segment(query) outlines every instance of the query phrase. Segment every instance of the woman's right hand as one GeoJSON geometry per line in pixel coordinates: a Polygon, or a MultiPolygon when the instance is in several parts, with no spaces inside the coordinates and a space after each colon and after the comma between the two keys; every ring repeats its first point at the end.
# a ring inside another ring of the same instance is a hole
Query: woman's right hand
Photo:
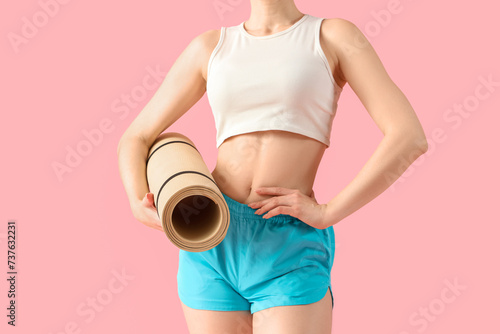
{"type": "Polygon", "coordinates": [[[136,219],[145,225],[152,228],[159,230],[163,232],[163,228],[157,212],[156,208],[154,204],[153,193],[148,192],[141,201],[134,204],[133,209],[133,214],[136,219]]]}

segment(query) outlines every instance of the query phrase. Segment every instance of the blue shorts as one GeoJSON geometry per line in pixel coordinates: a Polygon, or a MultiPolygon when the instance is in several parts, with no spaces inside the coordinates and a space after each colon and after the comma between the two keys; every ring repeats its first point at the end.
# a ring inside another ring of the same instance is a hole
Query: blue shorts
{"type": "Polygon", "coordinates": [[[223,194],[230,212],[230,222],[227,233],[222,242],[212,249],[201,252],[191,252],[179,249],[179,264],[177,278],[179,299],[187,306],[195,309],[225,311],[235,311],[244,310],[253,313],[270,307],[309,304],[321,300],[329,290],[333,306],[334,300],[331,288],[331,271],[334,257],[335,243],[333,226],[323,229],[317,229],[292,216],[282,214],[266,219],[254,213],[256,210],[223,194]]]}

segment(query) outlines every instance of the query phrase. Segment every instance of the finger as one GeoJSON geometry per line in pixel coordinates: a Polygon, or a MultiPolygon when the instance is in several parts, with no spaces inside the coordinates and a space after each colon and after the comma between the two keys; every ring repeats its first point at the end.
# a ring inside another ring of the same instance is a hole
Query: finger
{"type": "Polygon", "coordinates": [[[155,200],[154,199],[154,195],[153,193],[149,193],[148,195],[150,199],[150,202],[153,208],[156,210],[155,200]]]}
{"type": "Polygon", "coordinates": [[[150,193],[150,192],[146,194],[147,197],[149,201],[153,204],[154,204],[154,197],[153,193],[150,193]]]}
{"type": "Polygon", "coordinates": [[[157,225],[150,225],[151,228],[161,231],[162,231],[164,230],[157,225]]]}
{"type": "Polygon", "coordinates": [[[255,211],[255,214],[262,214],[279,206],[290,206],[294,204],[291,201],[290,197],[286,196],[277,196],[272,198],[261,201],[262,205],[259,209],[255,211]]]}
{"type": "Polygon", "coordinates": [[[293,193],[297,190],[288,188],[281,187],[260,187],[254,190],[259,194],[278,195],[285,195],[293,193]]]}
{"type": "Polygon", "coordinates": [[[153,196],[155,196],[151,193],[146,193],[143,200],[146,205],[146,206],[155,208],[154,204],[154,200],[153,196]]]}
{"type": "Polygon", "coordinates": [[[266,210],[266,211],[272,208],[272,207],[268,205],[273,201],[279,200],[281,198],[286,198],[286,196],[276,196],[269,198],[259,201],[250,203],[247,205],[254,209],[258,209],[263,207],[267,205],[266,210]]]}
{"type": "MultiPolygon", "coordinates": [[[[254,189],[256,192],[262,195],[278,195],[282,194],[284,195],[291,194],[297,191],[296,190],[296,189],[285,188],[281,187],[262,187],[254,189]]],[[[264,200],[255,202],[252,202],[248,204],[247,205],[255,209],[260,207],[264,205],[269,199],[264,200]]]]}
{"type": "MultiPolygon", "coordinates": [[[[294,216],[295,212],[295,211],[292,207],[288,206],[279,206],[271,210],[263,216],[262,217],[266,219],[268,219],[274,216],[281,214],[287,215],[294,216]]],[[[300,217],[295,217],[298,218],[300,217]]]]}
{"type": "Polygon", "coordinates": [[[163,230],[162,222],[160,220],[157,214],[155,213],[152,217],[151,215],[151,220],[154,221],[154,228],[158,229],[163,230]]]}
{"type": "Polygon", "coordinates": [[[162,225],[162,221],[160,219],[159,214],[156,209],[152,208],[149,209],[151,210],[150,212],[151,216],[150,216],[152,220],[154,220],[156,224],[161,225],[162,225]]]}

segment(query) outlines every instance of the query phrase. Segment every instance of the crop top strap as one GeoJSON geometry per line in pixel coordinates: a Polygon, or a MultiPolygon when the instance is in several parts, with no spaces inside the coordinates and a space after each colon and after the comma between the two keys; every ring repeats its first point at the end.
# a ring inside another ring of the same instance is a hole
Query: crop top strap
{"type": "Polygon", "coordinates": [[[331,79],[332,83],[336,84],[336,83],[333,77],[332,71],[329,64],[326,56],[321,46],[320,39],[321,29],[321,25],[324,20],[324,18],[320,18],[316,20],[315,31],[315,46],[316,50],[319,54],[323,61],[328,71],[330,79],[331,79]]]}

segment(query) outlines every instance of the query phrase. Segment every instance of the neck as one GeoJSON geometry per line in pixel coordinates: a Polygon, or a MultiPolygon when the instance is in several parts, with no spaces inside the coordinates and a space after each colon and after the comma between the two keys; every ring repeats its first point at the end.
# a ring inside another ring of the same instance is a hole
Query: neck
{"type": "Polygon", "coordinates": [[[246,30],[267,33],[275,31],[284,26],[290,26],[301,18],[303,15],[297,8],[293,0],[251,0],[251,13],[249,19],[244,23],[246,30]]]}

